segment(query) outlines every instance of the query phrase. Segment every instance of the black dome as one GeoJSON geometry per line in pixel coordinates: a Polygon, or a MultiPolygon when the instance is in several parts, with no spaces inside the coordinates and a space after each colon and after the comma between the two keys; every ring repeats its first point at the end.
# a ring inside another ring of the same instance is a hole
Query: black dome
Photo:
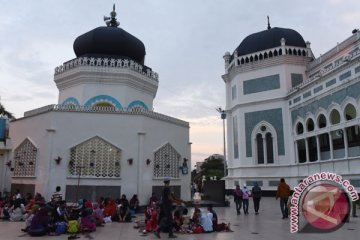
{"type": "Polygon", "coordinates": [[[250,35],[245,38],[236,49],[238,56],[246,55],[252,53],[272,48],[277,47],[282,45],[280,41],[283,37],[286,40],[285,45],[289,46],[302,47],[306,47],[306,44],[303,38],[297,31],[290,29],[283,28],[279,28],[275,27],[259,32],[250,35]]]}
{"type": "Polygon", "coordinates": [[[145,46],[140,40],[124,30],[120,28],[114,27],[98,27],[76,38],[73,45],[74,51],[77,57],[94,55],[99,56],[111,56],[126,57],[134,60],[139,63],[143,64],[145,55],[145,46]]]}

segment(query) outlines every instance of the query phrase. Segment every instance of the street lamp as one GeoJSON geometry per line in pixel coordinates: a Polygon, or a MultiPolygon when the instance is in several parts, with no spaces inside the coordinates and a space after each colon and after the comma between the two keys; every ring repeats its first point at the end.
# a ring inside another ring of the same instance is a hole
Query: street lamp
{"type": "Polygon", "coordinates": [[[220,114],[221,116],[222,121],[223,119],[223,150],[224,152],[223,151],[224,159],[224,178],[226,175],[226,149],[225,132],[225,123],[226,115],[226,111],[220,107],[216,109],[220,114]]]}

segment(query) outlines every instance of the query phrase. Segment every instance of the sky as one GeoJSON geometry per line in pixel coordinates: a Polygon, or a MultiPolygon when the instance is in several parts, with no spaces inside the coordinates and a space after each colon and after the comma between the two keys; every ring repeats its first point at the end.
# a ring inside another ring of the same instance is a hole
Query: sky
{"type": "Polygon", "coordinates": [[[115,2],[118,21],[122,28],[138,38],[145,44],[146,52],[145,64],[159,74],[159,87],[154,103],[154,111],[190,122],[190,142],[192,142],[192,165],[213,154],[223,154],[223,135],[222,122],[216,108],[225,106],[225,85],[221,77],[225,73],[223,55],[227,52],[232,53],[246,36],[266,29],[268,15],[272,27],[290,28],[299,32],[306,41],[310,41],[313,54],[318,57],[350,36],[353,29],[360,27],[360,0],[354,0],[179,0],[4,0],[0,0],[0,102],[19,119],[27,111],[58,102],[58,91],[53,80],[54,68],[75,57],[72,46],[76,37],[97,27],[104,26],[103,16],[108,16],[115,2]]]}

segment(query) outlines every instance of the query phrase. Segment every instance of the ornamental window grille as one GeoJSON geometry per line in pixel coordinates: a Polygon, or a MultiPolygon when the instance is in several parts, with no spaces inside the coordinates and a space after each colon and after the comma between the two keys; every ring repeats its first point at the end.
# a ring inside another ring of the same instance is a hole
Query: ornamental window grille
{"type": "Polygon", "coordinates": [[[69,173],[70,176],[79,176],[101,178],[116,178],[120,177],[120,172],[121,150],[103,139],[99,137],[94,137],[71,148],[70,150],[69,173]]]}
{"type": "Polygon", "coordinates": [[[25,139],[14,151],[14,161],[15,165],[14,166],[14,177],[34,177],[35,175],[36,164],[37,154],[38,149],[35,146],[29,139],[25,139]]]}
{"type": "Polygon", "coordinates": [[[180,155],[171,144],[167,143],[156,151],[155,150],[154,157],[154,177],[156,178],[167,177],[178,178],[179,176],[179,167],[180,155]]]}

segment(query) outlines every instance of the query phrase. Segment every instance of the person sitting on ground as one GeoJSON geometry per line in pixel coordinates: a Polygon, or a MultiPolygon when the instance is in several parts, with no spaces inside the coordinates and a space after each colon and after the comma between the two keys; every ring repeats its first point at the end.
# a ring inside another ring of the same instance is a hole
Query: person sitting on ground
{"type": "Polygon", "coordinates": [[[129,201],[127,199],[125,194],[123,194],[120,200],[120,204],[118,206],[118,210],[119,214],[120,222],[130,222],[131,220],[131,216],[129,210],[129,201]]]}
{"type": "Polygon", "coordinates": [[[157,205],[158,202],[158,199],[155,193],[153,191],[152,195],[149,200],[149,205],[151,205],[154,201],[157,205]]]}
{"type": "Polygon", "coordinates": [[[117,208],[117,206],[113,198],[106,198],[104,201],[104,208],[103,213],[104,217],[111,217],[111,220],[114,221],[118,221],[117,208]]]}
{"type": "Polygon", "coordinates": [[[22,231],[27,232],[31,225],[32,220],[37,213],[39,209],[39,206],[38,205],[34,205],[32,209],[25,215],[24,216],[25,224],[25,228],[21,229],[22,231]]]}
{"type": "Polygon", "coordinates": [[[89,232],[96,231],[96,224],[94,220],[93,220],[91,216],[92,216],[92,212],[93,212],[92,208],[90,208],[86,207],[82,213],[82,215],[80,223],[80,228],[82,232],[89,232]]]}
{"type": "Polygon", "coordinates": [[[129,206],[129,210],[131,217],[135,217],[135,215],[137,211],[139,206],[139,202],[138,198],[136,194],[134,194],[130,201],[129,206]]]}
{"type": "Polygon", "coordinates": [[[50,233],[49,224],[49,218],[47,209],[43,208],[41,208],[34,216],[31,222],[30,226],[28,230],[28,234],[31,236],[43,236],[50,233]]]}
{"type": "Polygon", "coordinates": [[[21,221],[23,220],[23,216],[25,213],[25,207],[22,203],[22,199],[18,198],[17,198],[14,203],[14,204],[11,208],[9,212],[10,217],[10,221],[21,221]]]}
{"type": "Polygon", "coordinates": [[[201,225],[204,231],[204,232],[209,233],[207,232],[212,232],[213,230],[213,225],[212,221],[213,215],[212,213],[207,211],[203,211],[202,213],[201,211],[201,225]]]}
{"type": "Polygon", "coordinates": [[[174,226],[175,232],[184,233],[186,232],[184,226],[183,227],[184,220],[183,215],[181,210],[176,210],[174,213],[174,226]]]}
{"type": "Polygon", "coordinates": [[[34,201],[35,199],[35,204],[39,205],[40,206],[44,206],[46,202],[44,197],[39,193],[38,192],[35,194],[34,201]]]}
{"type": "Polygon", "coordinates": [[[25,210],[27,213],[30,212],[35,204],[35,200],[32,194],[31,193],[27,193],[25,199],[25,204],[24,202],[25,208],[25,210]]]}
{"type": "Polygon", "coordinates": [[[54,216],[55,220],[55,222],[67,222],[68,220],[69,214],[67,210],[67,206],[66,201],[61,201],[56,209],[54,216]]]}
{"type": "Polygon", "coordinates": [[[156,230],[158,226],[158,218],[160,211],[160,207],[156,206],[157,205],[153,202],[152,206],[147,210],[150,211],[150,216],[147,221],[145,227],[145,232],[142,233],[157,231],[156,230]]]}
{"type": "Polygon", "coordinates": [[[99,208],[99,204],[98,203],[94,203],[93,206],[93,211],[92,216],[94,219],[97,227],[98,226],[103,226],[104,220],[103,211],[99,208]]]}
{"type": "Polygon", "coordinates": [[[212,213],[212,216],[213,230],[219,232],[223,231],[232,232],[232,230],[230,228],[230,223],[226,224],[224,223],[220,223],[219,225],[218,220],[217,213],[214,211],[213,206],[211,203],[207,208],[208,212],[212,213]]]}

